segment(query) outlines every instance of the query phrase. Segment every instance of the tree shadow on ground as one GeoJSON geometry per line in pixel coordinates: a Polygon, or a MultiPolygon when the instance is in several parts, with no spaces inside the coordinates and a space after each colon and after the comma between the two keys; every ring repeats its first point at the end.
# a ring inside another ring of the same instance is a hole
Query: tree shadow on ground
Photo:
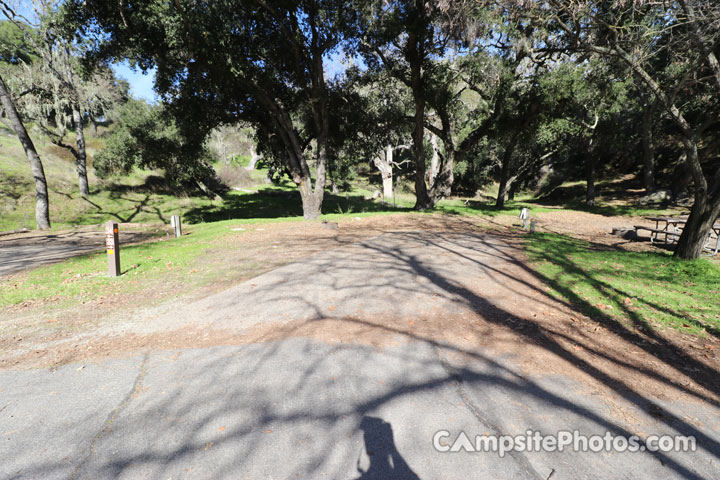
{"type": "Polygon", "coordinates": [[[122,210],[118,211],[111,211],[105,210],[99,205],[86,197],[80,197],[92,206],[97,210],[96,214],[102,216],[110,216],[123,223],[129,223],[133,221],[137,215],[143,211],[147,211],[147,208],[153,208],[159,220],[163,221],[163,223],[166,223],[161,213],[157,207],[149,207],[149,203],[151,199],[149,192],[143,199],[139,200],[128,198],[120,197],[125,201],[136,204],[135,206],[129,209],[124,214],[122,210]]]}
{"type": "MultiPolygon", "coordinates": [[[[281,450],[271,467],[280,469],[302,455],[284,478],[344,478],[346,471],[334,471],[330,461],[338,440],[362,431],[367,450],[381,453],[376,465],[359,473],[379,472],[362,478],[418,478],[406,463],[401,462],[397,477],[385,459],[397,457],[391,428],[375,412],[404,398],[421,393],[457,391],[453,402],[472,413],[479,430],[495,435],[508,434],[512,421],[502,412],[494,417],[483,415],[487,408],[466,392],[471,387],[477,390],[500,388],[511,398],[532,399],[569,418],[580,418],[602,430],[627,437],[637,434],[634,427],[599,410],[580,403],[568,393],[548,390],[518,367],[509,366],[480,347],[464,348],[449,342],[416,333],[412,326],[373,322],[350,316],[328,317],[326,301],[307,292],[308,276],[296,275],[255,289],[255,300],[277,306],[278,296],[303,303],[316,314],[306,324],[331,321],[340,325],[357,324],[409,339],[438,353],[434,358],[405,351],[385,354],[399,356],[405,366],[396,382],[379,391],[367,388],[373,379],[356,366],[376,361],[376,349],[325,343],[319,354],[309,346],[289,365],[288,344],[275,338],[262,338],[263,343],[245,345],[214,356],[204,352],[186,353],[194,359],[174,375],[197,379],[191,390],[179,379],[160,394],[141,396],[144,375],[151,370],[144,361],[138,368],[138,378],[113,415],[113,427],[102,426],[85,458],[74,462],[79,478],[115,478],[133,473],[133,469],[143,465],[147,477],[164,478],[176,475],[178,462],[190,465],[198,456],[224,447],[243,454],[224,457],[212,464],[214,478],[236,478],[255,461],[264,461],[272,436],[266,425],[282,433],[281,445],[295,445],[296,451],[281,450]],[[158,448],[146,448],[145,440],[161,434],[147,425],[166,418],[186,425],[174,435],[172,443],[158,448]],[[116,455],[104,441],[114,428],[123,433],[123,440],[137,438],[141,445],[129,454],[116,455]],[[340,403],[333,397],[335,365],[343,365],[343,387],[355,393],[351,401],[340,403]],[[489,368],[479,371],[470,366],[449,364],[447,353],[457,353],[489,368]],[[218,420],[245,413],[247,417],[211,437],[206,432],[218,432],[218,420]],[[294,368],[290,383],[272,383],[280,368],[294,368]],[[318,408],[295,408],[292,402],[304,398],[318,408]],[[416,373],[440,371],[433,379],[416,373]],[[360,357],[346,357],[347,350],[354,349],[360,357]],[[251,372],[256,381],[245,381],[251,372]],[[327,434],[317,435],[320,425],[327,434]],[[132,416],[121,410],[133,408],[132,416]]],[[[519,260],[523,254],[515,236],[481,234],[470,224],[466,234],[395,232],[396,242],[363,241],[362,261],[347,266],[342,279],[355,278],[350,284],[335,277],[339,265],[320,256],[311,259],[314,271],[339,295],[361,296],[368,281],[367,271],[384,271],[372,279],[373,290],[391,289],[433,297],[439,294],[479,313],[495,328],[514,333],[529,345],[538,346],[571,369],[579,369],[599,382],[608,392],[653,417],[665,432],[696,436],[699,457],[645,452],[661,463],[667,477],[690,479],[707,478],[698,467],[698,457],[711,464],[720,458],[720,442],[688,418],[666,411],[621,374],[621,368],[632,367],[624,356],[600,350],[590,338],[572,337],[576,349],[569,348],[559,333],[546,324],[505,308],[420,254],[434,248],[432,256],[466,262],[487,276],[486,281],[524,286],[545,301],[577,311],[586,302],[569,291],[570,302],[558,301],[530,279],[553,282],[519,260]],[[412,285],[397,284],[393,271],[424,280],[412,285]],[[608,368],[577,353],[582,350],[612,363],[615,368],[608,368]],[[495,261],[495,257],[515,265],[522,275],[495,261]],[[482,248],[487,257],[474,256],[476,248],[482,248]]],[[[633,331],[600,311],[589,321],[613,326],[612,334],[648,353],[659,362],[686,375],[710,392],[720,393],[717,370],[683,354],[678,347],[650,330],[633,331]]],[[[647,366],[637,371],[673,389],[689,393],[702,402],[717,405],[716,399],[696,392],[647,366]]],[[[499,462],[513,463],[523,474],[514,478],[544,479],[527,453],[515,451],[499,462]]],[[[35,463],[24,471],[27,476],[46,477],[68,467],[67,459],[53,463],[34,458],[35,463]]],[[[554,457],[568,478],[576,478],[567,457],[554,457]]],[[[222,307],[240,312],[251,307],[238,297],[222,307]]],[[[567,268],[581,268],[569,258],[567,268]]],[[[601,462],[612,463],[609,456],[601,462]]]]}
{"type": "Polygon", "coordinates": [[[148,175],[142,184],[136,185],[112,182],[105,186],[104,189],[109,192],[111,198],[119,197],[124,194],[131,193],[142,193],[177,196],[179,192],[171,187],[165,179],[165,178],[159,175],[148,175]]]}
{"type": "MultiPolygon", "coordinates": [[[[190,223],[213,222],[234,219],[298,217],[303,215],[300,193],[296,190],[267,187],[251,193],[231,192],[223,198],[222,204],[197,207],[190,209],[184,214],[184,218],[190,223]]],[[[323,213],[327,214],[334,213],[393,212],[409,211],[409,209],[378,201],[367,199],[361,195],[341,194],[334,194],[326,192],[324,196],[323,207],[323,213]]]]}
{"type": "Polygon", "coordinates": [[[635,202],[646,194],[637,178],[630,178],[602,180],[596,184],[596,191],[597,197],[602,197],[603,202],[592,206],[587,205],[585,200],[586,190],[586,184],[565,185],[557,187],[550,192],[532,200],[536,204],[551,207],[561,207],[567,209],[608,216],[621,216],[636,215],[640,212],[650,210],[677,209],[678,207],[668,202],[663,202],[645,205],[640,205],[635,202]],[[623,202],[616,204],[606,204],[617,201],[623,202]]]}
{"type": "Polygon", "coordinates": [[[660,303],[651,296],[638,296],[626,288],[613,285],[607,278],[625,274],[611,267],[615,262],[623,266],[624,270],[645,266],[647,270],[631,272],[637,281],[665,284],[668,289],[686,290],[681,284],[672,285],[677,282],[690,280],[710,291],[718,277],[700,263],[691,263],[673,258],[659,252],[642,252],[624,251],[601,244],[577,240],[564,235],[546,236],[539,234],[532,239],[537,242],[531,246],[531,253],[536,259],[561,267],[560,273],[553,277],[537,273],[546,284],[567,298],[583,313],[595,319],[613,318],[604,324],[611,328],[620,322],[586,298],[582,298],[572,289],[575,284],[580,283],[590,285],[593,296],[618,309],[623,316],[629,319],[633,327],[647,333],[653,333],[655,328],[642,313],[639,307],[643,307],[652,312],[680,319],[682,324],[693,327],[698,331],[703,331],[720,339],[720,329],[717,322],[696,318],[680,310],[660,303]],[[574,255],[589,249],[607,253],[608,257],[603,265],[584,265],[581,261],[572,259],[574,255]],[[681,280],[677,275],[683,275],[681,280]]]}

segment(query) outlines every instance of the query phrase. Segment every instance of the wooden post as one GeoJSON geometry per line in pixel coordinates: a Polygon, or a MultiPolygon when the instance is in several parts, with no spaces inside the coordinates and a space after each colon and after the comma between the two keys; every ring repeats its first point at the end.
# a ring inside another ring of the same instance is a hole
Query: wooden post
{"type": "Polygon", "coordinates": [[[171,216],[171,224],[174,229],[174,233],[176,238],[181,237],[182,235],[180,216],[176,215],[172,215],[174,216],[171,216]]]}
{"type": "Polygon", "coordinates": [[[106,242],[106,246],[108,258],[108,275],[112,277],[116,277],[121,275],[120,262],[120,252],[118,224],[112,221],[108,221],[105,225],[106,242]]]}

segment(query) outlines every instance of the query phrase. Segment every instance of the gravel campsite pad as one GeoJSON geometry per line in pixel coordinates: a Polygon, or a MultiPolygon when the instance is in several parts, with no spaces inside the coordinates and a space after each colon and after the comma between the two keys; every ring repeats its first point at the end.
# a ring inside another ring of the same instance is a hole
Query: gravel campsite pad
{"type": "MultiPolygon", "coordinates": [[[[438,216],[404,215],[345,221],[335,229],[294,223],[236,226],[238,232],[202,261],[212,262],[233,244],[238,255],[265,261],[274,268],[239,283],[225,282],[217,291],[165,301],[154,308],[133,309],[123,300],[109,319],[82,319],[93,305],[83,306],[68,316],[66,328],[49,334],[39,327],[20,339],[5,335],[2,342],[3,386],[26,382],[33,375],[77,376],[85,368],[93,379],[109,368],[118,369],[118,379],[130,393],[114,395],[115,382],[102,380],[104,400],[89,392],[90,401],[108,405],[112,426],[93,419],[87,433],[93,444],[78,447],[67,466],[51,448],[44,464],[20,455],[9,468],[89,478],[147,476],[230,477],[239,472],[251,478],[356,478],[373,465],[371,449],[395,449],[388,454],[407,463],[405,474],[388,478],[468,478],[476,469],[492,477],[590,478],[601,458],[590,455],[513,455],[505,462],[470,456],[449,458],[430,450],[432,432],[443,427],[471,429],[477,433],[522,432],[531,425],[552,431],[571,427],[645,436],[653,431],[696,436],[700,445],[698,454],[615,456],[607,471],[639,477],[648,472],[671,478],[700,478],[714,471],[720,443],[717,340],[701,340],[707,348],[693,348],[697,340],[673,331],[655,333],[599,323],[577,312],[574,306],[551,297],[523,253],[523,234],[500,221],[438,216]],[[172,427],[149,439],[143,433],[154,417],[182,429],[166,446],[172,427]],[[373,447],[366,430],[383,431],[394,425],[396,444],[373,447]],[[275,448],[288,450],[294,442],[311,445],[294,459],[280,462],[275,448]],[[149,458],[129,445],[128,434],[158,454],[149,458]],[[122,452],[116,462],[108,456],[111,451],[122,452]],[[241,447],[248,458],[232,456],[241,447]],[[277,250],[287,253],[280,262],[277,250]]],[[[40,398],[65,389],[50,382],[47,388],[29,387],[28,395],[40,398]]],[[[5,325],[16,325],[29,314],[19,308],[5,325]]],[[[1,403],[16,404],[9,388],[0,391],[1,403]]],[[[0,427],[12,432],[14,422],[0,427]]],[[[59,442],[54,429],[49,437],[59,442]]]]}

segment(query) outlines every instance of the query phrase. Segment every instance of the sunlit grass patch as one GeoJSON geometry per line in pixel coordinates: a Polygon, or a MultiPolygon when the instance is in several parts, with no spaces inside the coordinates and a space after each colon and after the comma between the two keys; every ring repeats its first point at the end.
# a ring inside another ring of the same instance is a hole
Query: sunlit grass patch
{"type": "Polygon", "coordinates": [[[526,248],[536,270],[551,288],[553,295],[570,302],[592,318],[613,321],[644,328],[671,327],[687,333],[720,335],[720,266],[706,259],[691,261],[678,260],[665,252],[633,252],[612,250],[561,235],[544,233],[528,236],[526,248]]]}

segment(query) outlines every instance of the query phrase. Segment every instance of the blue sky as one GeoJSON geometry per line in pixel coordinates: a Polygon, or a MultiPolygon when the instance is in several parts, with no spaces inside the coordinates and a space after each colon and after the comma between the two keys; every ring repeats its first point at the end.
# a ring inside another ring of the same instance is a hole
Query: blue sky
{"type": "MultiPolygon", "coordinates": [[[[154,74],[154,70],[144,75],[141,70],[134,70],[130,67],[128,62],[122,62],[112,67],[118,77],[125,79],[130,83],[132,95],[138,98],[146,100],[150,102],[154,102],[158,99],[153,90],[154,74]]],[[[32,22],[35,22],[37,18],[30,2],[19,2],[17,10],[18,14],[28,19],[32,22]]],[[[0,19],[8,18],[4,15],[0,14],[0,19]]]]}
{"type": "Polygon", "coordinates": [[[112,67],[118,77],[125,79],[130,83],[131,89],[131,94],[135,97],[153,103],[158,100],[153,90],[154,76],[154,70],[150,71],[145,75],[140,69],[133,70],[130,66],[128,62],[123,62],[112,67]]]}

